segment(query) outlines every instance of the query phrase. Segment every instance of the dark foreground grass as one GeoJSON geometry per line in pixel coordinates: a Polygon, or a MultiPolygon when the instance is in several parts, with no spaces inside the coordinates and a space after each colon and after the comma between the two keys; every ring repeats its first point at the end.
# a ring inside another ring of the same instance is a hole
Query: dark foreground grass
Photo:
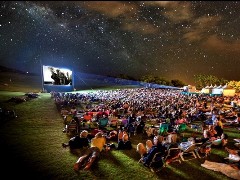
{"type": "MultiPolygon", "coordinates": [[[[0,91],[0,106],[10,109],[14,109],[17,115],[17,118],[10,120],[0,122],[0,146],[2,156],[1,161],[1,175],[9,179],[14,179],[14,177],[28,179],[55,179],[59,180],[76,179],[122,179],[132,179],[136,180],[145,179],[202,179],[222,179],[231,179],[222,174],[203,168],[199,165],[204,162],[204,159],[194,159],[180,164],[176,163],[171,164],[167,167],[162,169],[157,173],[152,173],[149,169],[138,163],[139,156],[136,152],[136,145],[140,142],[145,142],[146,139],[142,136],[136,136],[130,137],[134,147],[131,151],[121,151],[113,150],[109,152],[103,152],[99,160],[90,171],[80,171],[77,173],[73,171],[73,165],[79,156],[85,150],[72,152],[67,148],[62,148],[61,143],[69,140],[68,136],[62,132],[63,126],[63,120],[49,94],[40,94],[40,97],[29,101],[18,104],[11,102],[7,102],[11,97],[24,95],[26,93],[18,92],[10,92],[0,91]]],[[[222,149],[214,149],[208,159],[209,161],[223,162],[223,158],[228,154],[222,149]]],[[[234,129],[226,129],[225,131],[230,136],[229,147],[233,147],[233,138],[240,138],[238,130],[234,129]]],[[[189,128],[184,136],[190,136],[192,132],[189,128]]]]}

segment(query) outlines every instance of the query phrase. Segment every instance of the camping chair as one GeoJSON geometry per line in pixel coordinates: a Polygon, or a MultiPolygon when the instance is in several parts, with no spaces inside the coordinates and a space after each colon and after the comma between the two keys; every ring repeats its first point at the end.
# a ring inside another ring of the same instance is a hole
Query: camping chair
{"type": "Polygon", "coordinates": [[[163,135],[163,137],[166,133],[167,134],[169,126],[169,124],[167,123],[161,123],[159,129],[158,133],[159,135],[163,135]]]}
{"type": "Polygon", "coordinates": [[[158,172],[164,165],[164,157],[162,152],[157,152],[154,156],[151,162],[150,161],[149,167],[152,172],[158,172]]]}
{"type": "Polygon", "coordinates": [[[183,133],[187,128],[187,124],[185,123],[181,123],[183,124],[179,124],[176,130],[176,131],[181,137],[181,133],[183,138],[184,137],[184,133],[183,133]]]}
{"type": "Polygon", "coordinates": [[[181,163],[181,157],[180,159],[181,149],[177,147],[175,148],[173,147],[168,149],[167,154],[164,158],[164,167],[166,167],[169,163],[173,162],[177,162],[176,161],[180,163],[181,163]]]}
{"type": "Polygon", "coordinates": [[[180,123],[177,129],[177,132],[180,134],[186,130],[187,128],[187,127],[186,123],[182,123],[181,125],[180,123]]]}
{"type": "Polygon", "coordinates": [[[73,119],[71,121],[67,126],[67,133],[71,136],[73,136],[77,134],[78,130],[77,122],[73,119]]]}
{"type": "Polygon", "coordinates": [[[187,147],[182,149],[181,147],[181,151],[180,156],[182,160],[182,161],[186,161],[194,159],[198,158],[197,157],[195,153],[196,145],[194,144],[192,144],[187,147]],[[184,155],[185,157],[191,155],[192,157],[193,158],[189,157],[184,159],[184,155]]]}
{"type": "Polygon", "coordinates": [[[65,115],[64,118],[64,124],[67,125],[70,123],[73,118],[73,115],[69,114],[67,115],[65,115]]]}

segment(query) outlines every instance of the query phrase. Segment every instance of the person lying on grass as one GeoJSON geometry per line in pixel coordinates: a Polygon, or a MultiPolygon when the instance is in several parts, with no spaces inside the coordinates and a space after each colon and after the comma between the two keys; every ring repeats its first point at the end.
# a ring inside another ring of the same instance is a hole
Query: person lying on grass
{"type": "Polygon", "coordinates": [[[98,132],[95,136],[95,137],[91,139],[90,147],[86,150],[85,154],[78,158],[78,159],[74,165],[74,170],[76,171],[80,170],[80,169],[85,163],[86,158],[87,160],[87,162],[84,168],[84,170],[88,170],[90,169],[92,165],[95,161],[100,155],[100,154],[105,147],[107,151],[108,149],[106,143],[106,139],[101,132],[98,132]]]}

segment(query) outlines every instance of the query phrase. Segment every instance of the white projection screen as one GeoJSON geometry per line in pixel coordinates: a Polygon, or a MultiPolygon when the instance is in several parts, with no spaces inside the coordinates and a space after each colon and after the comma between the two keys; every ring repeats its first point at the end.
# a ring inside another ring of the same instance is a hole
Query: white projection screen
{"type": "Polygon", "coordinates": [[[72,84],[72,74],[73,74],[72,70],[64,68],[55,67],[53,66],[49,66],[43,65],[43,84],[46,85],[52,85],[57,86],[61,85],[62,86],[71,86],[72,84]]]}

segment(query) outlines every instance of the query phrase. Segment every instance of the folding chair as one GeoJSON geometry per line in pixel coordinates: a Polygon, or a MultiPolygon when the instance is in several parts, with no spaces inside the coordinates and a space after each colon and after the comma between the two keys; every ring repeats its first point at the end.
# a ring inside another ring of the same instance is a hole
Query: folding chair
{"type": "Polygon", "coordinates": [[[152,172],[158,172],[164,165],[164,157],[162,152],[157,152],[154,156],[151,162],[150,161],[149,167],[152,172]]]}
{"type": "Polygon", "coordinates": [[[185,149],[181,149],[180,158],[181,156],[182,161],[186,161],[194,159],[198,158],[197,157],[195,153],[195,151],[196,145],[194,144],[192,144],[185,149]],[[188,155],[189,156],[189,155],[193,157],[188,157],[188,159],[186,156],[188,155]],[[187,158],[183,158],[185,157],[186,157],[187,158]]]}
{"type": "Polygon", "coordinates": [[[169,163],[173,162],[177,162],[181,163],[181,159],[180,155],[181,153],[181,149],[177,147],[176,148],[172,147],[173,148],[169,148],[167,152],[167,154],[164,159],[164,167],[166,167],[169,163]]]}
{"type": "Polygon", "coordinates": [[[160,127],[159,128],[158,134],[161,135],[165,136],[163,135],[167,134],[169,126],[169,124],[167,123],[161,123],[160,127]]]}
{"type": "Polygon", "coordinates": [[[187,124],[186,123],[182,123],[181,125],[180,123],[177,129],[177,132],[180,134],[184,132],[187,128],[187,124]]]}
{"type": "Polygon", "coordinates": [[[78,127],[76,121],[72,119],[71,121],[67,126],[67,133],[71,136],[72,136],[76,135],[78,131],[78,127]]]}

